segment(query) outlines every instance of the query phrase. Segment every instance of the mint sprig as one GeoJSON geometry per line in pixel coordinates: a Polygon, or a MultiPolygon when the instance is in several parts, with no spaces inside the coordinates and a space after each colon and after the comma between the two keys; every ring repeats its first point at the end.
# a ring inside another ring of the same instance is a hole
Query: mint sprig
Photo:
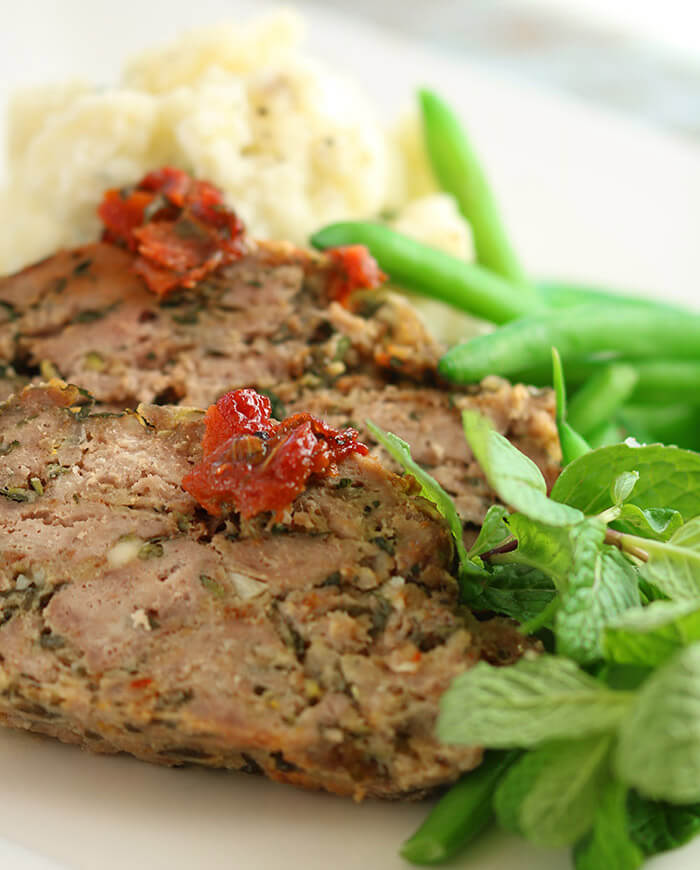
{"type": "Polygon", "coordinates": [[[634,608],[627,611],[605,628],[603,641],[604,655],[610,661],[622,664],[650,667],[656,667],[664,663],[685,646],[700,641],[700,600],[690,601],[657,601],[644,608],[634,608]]]}
{"type": "Polygon", "coordinates": [[[578,509],[548,498],[546,482],[536,464],[513,446],[507,439],[495,431],[489,420],[474,411],[464,410],[462,417],[466,438],[489,483],[505,504],[530,518],[554,526],[566,526],[583,519],[583,514],[578,509]]]}
{"type": "Polygon", "coordinates": [[[548,497],[540,471],[482,417],[469,410],[463,416],[465,435],[491,486],[506,507],[491,507],[480,536],[465,556],[478,578],[464,593],[471,607],[515,617],[530,630],[545,627],[555,654],[523,659],[507,669],[480,664],[458,677],[442,697],[437,733],[445,743],[526,750],[505,775],[495,791],[494,806],[501,825],[541,845],[574,844],[576,870],[636,870],[646,855],[682,843],[700,828],[700,497],[700,455],[673,447],[616,445],[587,451],[567,465],[548,497]]]}
{"type": "Polygon", "coordinates": [[[507,509],[500,505],[491,505],[486,514],[477,538],[467,553],[469,559],[473,559],[499,546],[509,537],[510,532],[503,519],[507,516],[507,509]]]}
{"type": "Polygon", "coordinates": [[[682,846],[700,831],[700,802],[691,805],[677,806],[664,802],[652,801],[641,796],[636,791],[630,791],[627,801],[627,810],[628,830],[631,838],[647,857],[682,846]]]}
{"type": "Polygon", "coordinates": [[[652,508],[644,509],[634,504],[624,504],[621,508],[614,526],[621,531],[652,539],[666,541],[683,525],[683,517],[678,511],[664,508],[652,508]]]}
{"type": "Polygon", "coordinates": [[[649,582],[653,584],[670,598],[696,600],[700,595],[700,515],[676,530],[667,541],[655,541],[649,540],[642,544],[649,557],[648,562],[641,569],[642,576],[649,582]]]}
{"type": "Polygon", "coordinates": [[[614,732],[632,703],[633,694],[614,691],[584,672],[567,658],[542,654],[534,659],[524,658],[510,667],[497,667],[481,662],[455,679],[450,688],[442,697],[437,729],[438,736],[443,742],[470,745],[488,745],[494,748],[533,748],[547,741],[571,737],[574,721],[577,736],[614,732]]]}
{"type": "Polygon", "coordinates": [[[627,717],[622,721],[619,734],[619,743],[615,757],[615,767],[620,780],[638,789],[644,796],[680,804],[700,801],[700,643],[696,643],[683,650],[657,671],[643,684],[627,717]]]}
{"type": "Polygon", "coordinates": [[[505,829],[522,835],[537,845],[548,846],[572,845],[589,829],[593,821],[600,791],[608,777],[608,758],[613,738],[603,735],[576,740],[550,743],[525,755],[509,769],[496,791],[494,805],[499,822],[505,829]]]}
{"type": "Polygon", "coordinates": [[[551,578],[541,570],[524,565],[508,564],[491,568],[484,586],[480,589],[478,597],[474,600],[477,607],[485,611],[492,611],[518,620],[525,623],[536,619],[551,605],[557,593],[551,578]]]}
{"type": "Polygon", "coordinates": [[[628,821],[627,802],[628,788],[617,781],[610,781],[606,785],[599,798],[591,831],[574,848],[574,861],[576,870],[602,870],[606,868],[613,870],[637,870],[644,862],[644,854],[633,838],[628,821]]]}
{"type": "Polygon", "coordinates": [[[642,508],[662,508],[678,511],[686,520],[700,514],[700,454],[679,448],[659,445],[633,446],[618,444],[596,449],[576,459],[564,468],[551,490],[551,498],[577,508],[588,515],[599,514],[614,504],[610,491],[611,481],[625,471],[639,472],[639,480],[634,490],[633,503],[642,508]]]}

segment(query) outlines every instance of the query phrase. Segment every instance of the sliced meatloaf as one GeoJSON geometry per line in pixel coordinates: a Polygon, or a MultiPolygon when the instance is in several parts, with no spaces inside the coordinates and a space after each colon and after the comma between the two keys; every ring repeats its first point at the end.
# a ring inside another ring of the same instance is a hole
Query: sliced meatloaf
{"type": "Polygon", "coordinates": [[[484,656],[505,663],[521,655],[524,641],[507,621],[478,622],[458,605],[451,540],[441,519],[416,492],[412,480],[395,476],[370,457],[353,455],[343,460],[336,475],[312,482],[279,519],[264,513],[244,523],[237,514],[216,518],[205,514],[181,487],[182,476],[201,458],[202,413],[177,407],[143,406],[136,412],[95,412],[86,394],[55,380],[45,387],[29,387],[0,406],[0,721],[108,753],[125,751],[145,760],[171,765],[190,762],[264,773],[274,779],[347,795],[408,796],[450,781],[479,762],[480,749],[440,746],[433,735],[439,697],[455,676],[484,656]]]}
{"type": "MultiPolygon", "coordinates": [[[[512,385],[500,378],[487,378],[476,390],[453,393],[435,388],[404,383],[399,385],[375,383],[364,377],[345,377],[330,389],[299,389],[297,385],[283,385],[278,388],[279,395],[284,396],[286,409],[293,412],[306,410],[337,427],[351,426],[359,430],[365,443],[372,444],[372,437],[364,424],[368,418],[385,430],[396,434],[410,444],[413,457],[428,470],[452,497],[464,523],[479,526],[495,498],[466,442],[461,421],[461,409],[471,408],[489,417],[495,428],[538,464],[551,488],[559,471],[559,447],[553,419],[553,394],[549,391],[534,391],[522,385],[512,385]]],[[[389,467],[398,469],[382,449],[375,445],[374,452],[389,467]]]]}
{"type": "Polygon", "coordinates": [[[365,291],[350,311],[328,296],[335,266],[327,258],[283,244],[252,243],[252,252],[206,279],[195,288],[158,300],[133,269],[133,255],[113,245],[100,243],[61,253],[0,282],[0,362],[7,374],[0,387],[7,394],[31,378],[41,380],[57,374],[87,388],[104,407],[135,407],[139,402],[172,403],[205,407],[230,389],[251,385],[277,399],[272,411],[283,416],[282,404],[293,410],[309,410],[336,423],[351,419],[365,441],[371,441],[363,425],[368,417],[408,441],[420,461],[454,497],[465,524],[479,524],[494,497],[466,445],[461,431],[460,408],[471,406],[489,415],[500,430],[538,463],[550,485],[558,472],[560,455],[554,423],[552,394],[492,379],[462,390],[439,383],[435,368],[442,349],[432,341],[412,308],[397,295],[365,291]]]}
{"type": "Polygon", "coordinates": [[[180,290],[160,300],[134,271],[134,255],[111,244],[98,243],[60,253],[15,275],[0,280],[0,364],[13,366],[18,373],[36,376],[58,375],[89,390],[99,402],[123,408],[143,402],[176,403],[203,408],[230,389],[250,385],[265,389],[292,379],[330,386],[345,371],[399,372],[418,378],[433,371],[440,352],[409,305],[394,294],[370,295],[354,314],[329,297],[329,285],[337,267],[322,256],[282,243],[258,243],[247,256],[211,275],[191,290],[180,290]]]}

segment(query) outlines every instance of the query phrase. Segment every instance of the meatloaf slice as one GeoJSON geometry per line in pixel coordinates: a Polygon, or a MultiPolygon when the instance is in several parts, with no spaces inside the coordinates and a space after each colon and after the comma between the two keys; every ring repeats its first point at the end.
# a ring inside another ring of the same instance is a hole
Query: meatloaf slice
{"type": "Polygon", "coordinates": [[[439,384],[435,368],[441,349],[431,340],[411,306],[397,296],[380,292],[363,294],[355,310],[349,311],[328,297],[333,267],[326,258],[285,244],[259,243],[244,258],[213,275],[193,290],[160,301],[133,270],[133,255],[110,244],[96,244],[61,253],[0,282],[0,364],[4,359],[6,378],[0,381],[0,395],[22,386],[22,377],[47,378],[57,373],[89,389],[101,405],[121,408],[143,402],[168,402],[204,407],[232,388],[252,386],[278,399],[272,411],[308,410],[337,424],[350,419],[368,441],[363,422],[369,418],[406,439],[417,458],[453,496],[465,524],[480,524],[494,497],[466,445],[461,429],[460,408],[470,406],[487,413],[497,427],[538,463],[550,485],[558,473],[560,456],[553,416],[552,392],[517,386],[492,378],[463,390],[439,384]]]}
{"type": "MultiPolygon", "coordinates": [[[[499,378],[490,377],[472,391],[452,393],[432,387],[406,384],[382,384],[362,376],[343,378],[331,389],[307,389],[294,384],[280,386],[277,391],[290,413],[305,409],[336,427],[351,426],[358,429],[364,442],[371,445],[374,441],[365,424],[368,419],[405,440],[411,447],[413,457],[435,478],[452,497],[462,521],[468,525],[480,526],[489,507],[496,499],[465,440],[460,412],[468,407],[488,417],[496,429],[536,463],[542,471],[550,488],[559,474],[559,446],[553,418],[554,400],[552,392],[511,384],[499,378]]],[[[388,467],[398,470],[395,464],[380,447],[375,446],[373,452],[388,467]]]]}
{"type": "Polygon", "coordinates": [[[244,522],[235,514],[222,519],[206,515],[179,485],[184,474],[201,456],[202,412],[174,407],[142,406],[138,412],[94,412],[84,391],[55,380],[46,387],[28,387],[0,408],[0,721],[108,753],[122,751],[168,766],[188,762],[266,773],[270,778],[347,795],[408,796],[450,781],[479,762],[480,749],[439,746],[433,735],[438,699],[452,678],[498,647],[499,662],[520,656],[524,641],[505,620],[483,629],[458,603],[451,540],[441,519],[417,493],[413,482],[388,472],[373,458],[354,455],[342,461],[336,476],[314,482],[275,522],[268,513],[244,522]]]}
{"type": "Polygon", "coordinates": [[[396,294],[370,294],[353,314],[328,296],[336,267],[326,257],[283,243],[257,243],[245,257],[209,276],[193,290],[182,290],[159,300],[134,271],[134,255],[110,244],[98,243],[59,253],[15,275],[0,279],[0,365],[44,379],[56,374],[89,390],[98,402],[121,409],[141,402],[178,403],[203,408],[231,389],[246,386],[268,389],[292,379],[325,386],[347,371],[387,371],[417,377],[434,370],[440,351],[411,307],[396,294]]]}

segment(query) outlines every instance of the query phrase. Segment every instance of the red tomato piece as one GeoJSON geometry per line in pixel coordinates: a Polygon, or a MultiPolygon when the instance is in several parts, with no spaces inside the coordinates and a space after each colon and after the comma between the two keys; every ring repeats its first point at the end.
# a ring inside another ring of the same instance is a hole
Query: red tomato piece
{"type": "Polygon", "coordinates": [[[387,276],[380,270],[376,261],[364,245],[353,245],[329,248],[326,252],[335,266],[334,273],[331,277],[329,284],[329,295],[346,307],[353,292],[359,289],[374,289],[382,285],[386,280],[387,276]]]}
{"type": "Polygon", "coordinates": [[[205,434],[202,442],[203,458],[183,479],[183,487],[210,513],[217,515],[228,509],[236,509],[245,519],[269,510],[279,517],[284,509],[303,491],[311,475],[324,476],[334,472],[337,462],[351,453],[367,454],[367,448],[357,440],[359,434],[353,429],[337,430],[308,414],[297,414],[278,423],[270,418],[270,401],[249,388],[228,393],[209,408],[205,417],[205,434]]]}
{"type": "Polygon", "coordinates": [[[182,171],[170,166],[147,174],[132,190],[107,190],[97,212],[104,223],[103,240],[124,246],[138,254],[134,264],[135,271],[143,277],[149,289],[161,297],[177,287],[191,288],[216,269],[241,257],[246,249],[243,224],[233,212],[225,206],[222,193],[207,181],[196,181],[182,171]]]}

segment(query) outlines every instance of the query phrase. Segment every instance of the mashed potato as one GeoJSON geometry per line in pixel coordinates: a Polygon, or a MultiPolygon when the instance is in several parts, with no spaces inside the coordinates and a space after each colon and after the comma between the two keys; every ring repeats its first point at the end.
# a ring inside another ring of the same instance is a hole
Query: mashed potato
{"type": "Polygon", "coordinates": [[[468,229],[449,198],[437,192],[424,152],[420,130],[414,115],[388,131],[380,124],[370,104],[355,87],[332,70],[309,59],[301,50],[301,22],[292,13],[277,13],[243,25],[219,26],[187,35],[163,47],[153,49],[127,63],[117,86],[99,90],[81,81],[39,88],[17,94],[10,104],[8,124],[8,187],[0,193],[0,209],[5,229],[0,238],[0,272],[14,270],[57,249],[95,239],[100,229],[95,210],[105,188],[130,185],[151,169],[168,163],[219,185],[254,236],[289,239],[302,245],[314,229],[336,219],[375,217],[391,209],[395,228],[464,257],[472,250],[468,229]]]}

